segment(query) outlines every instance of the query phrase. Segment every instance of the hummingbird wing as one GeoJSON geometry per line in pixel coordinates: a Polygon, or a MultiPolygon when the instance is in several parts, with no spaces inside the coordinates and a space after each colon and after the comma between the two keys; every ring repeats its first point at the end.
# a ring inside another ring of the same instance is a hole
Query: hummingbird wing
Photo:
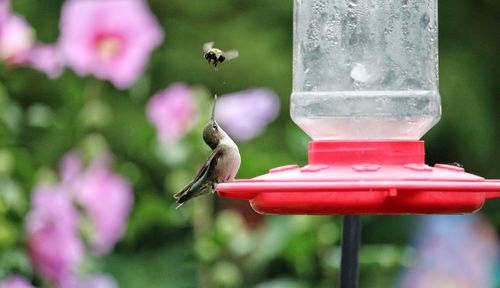
{"type": "Polygon", "coordinates": [[[213,150],[213,151],[199,171],[193,180],[189,183],[180,191],[174,195],[175,200],[176,198],[177,203],[182,205],[183,203],[192,198],[206,193],[213,192],[211,187],[214,181],[210,181],[210,174],[213,173],[215,166],[220,158],[223,154],[223,150],[220,146],[213,150]]]}

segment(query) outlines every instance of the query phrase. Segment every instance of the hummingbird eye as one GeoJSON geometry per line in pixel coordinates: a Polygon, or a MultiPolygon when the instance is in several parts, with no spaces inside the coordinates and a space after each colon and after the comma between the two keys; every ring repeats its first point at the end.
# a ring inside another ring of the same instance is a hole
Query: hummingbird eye
{"type": "Polygon", "coordinates": [[[214,123],[213,122],[212,127],[213,129],[217,129],[217,125],[214,123]]]}

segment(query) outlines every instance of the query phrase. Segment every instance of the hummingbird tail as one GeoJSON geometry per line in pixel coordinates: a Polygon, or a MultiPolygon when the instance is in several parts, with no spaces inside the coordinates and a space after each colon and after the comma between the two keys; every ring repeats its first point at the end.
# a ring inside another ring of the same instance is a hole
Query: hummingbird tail
{"type": "Polygon", "coordinates": [[[174,197],[179,205],[175,208],[177,209],[183,205],[186,202],[191,199],[205,194],[209,194],[211,192],[213,193],[212,189],[213,185],[209,183],[205,183],[203,186],[199,187],[192,186],[187,189],[181,191],[174,195],[174,197]]]}
{"type": "Polygon", "coordinates": [[[180,198],[185,194],[186,194],[189,189],[190,189],[192,185],[189,185],[187,186],[180,191],[173,195],[174,199],[178,200],[180,198]]]}

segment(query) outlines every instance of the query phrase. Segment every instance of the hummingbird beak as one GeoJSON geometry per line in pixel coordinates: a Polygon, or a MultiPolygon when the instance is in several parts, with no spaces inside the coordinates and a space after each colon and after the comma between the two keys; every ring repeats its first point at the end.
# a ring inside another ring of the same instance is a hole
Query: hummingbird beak
{"type": "Polygon", "coordinates": [[[215,112],[217,99],[217,95],[215,93],[214,98],[212,109],[212,111],[211,120],[214,121],[215,121],[215,112]]]}

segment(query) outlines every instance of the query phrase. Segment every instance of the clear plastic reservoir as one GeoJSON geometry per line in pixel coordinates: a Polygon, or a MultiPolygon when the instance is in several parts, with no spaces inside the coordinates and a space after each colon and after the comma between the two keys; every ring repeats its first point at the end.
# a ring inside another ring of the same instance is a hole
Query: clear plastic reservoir
{"type": "Polygon", "coordinates": [[[293,91],[291,101],[291,114],[293,121],[315,140],[364,140],[399,139],[418,140],[440,119],[441,112],[438,85],[437,0],[294,0],[294,42],[293,91]]]}

